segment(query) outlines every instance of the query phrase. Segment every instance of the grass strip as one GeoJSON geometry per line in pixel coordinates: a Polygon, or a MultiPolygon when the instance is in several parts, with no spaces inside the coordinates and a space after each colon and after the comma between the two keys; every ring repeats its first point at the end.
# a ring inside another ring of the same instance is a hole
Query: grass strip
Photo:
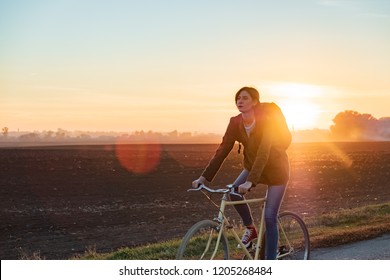
{"type": "MultiPolygon", "coordinates": [[[[380,204],[351,209],[344,209],[326,214],[324,214],[318,217],[304,220],[309,230],[311,244],[311,248],[330,247],[363,240],[371,239],[386,233],[390,233],[390,202],[388,203],[380,204]]],[[[122,248],[116,251],[109,253],[99,253],[94,249],[89,249],[82,255],[77,255],[74,259],[100,260],[104,259],[109,260],[145,260],[174,259],[181,240],[177,239],[159,243],[149,244],[132,248],[122,248]]],[[[232,249],[230,253],[234,256],[240,253],[232,249]]]]}

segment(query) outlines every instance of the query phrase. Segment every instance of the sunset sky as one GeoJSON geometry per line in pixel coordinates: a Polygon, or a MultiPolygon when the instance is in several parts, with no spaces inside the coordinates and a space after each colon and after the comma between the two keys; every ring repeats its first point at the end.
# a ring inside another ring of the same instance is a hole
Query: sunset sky
{"type": "Polygon", "coordinates": [[[0,127],[8,127],[10,131],[23,130],[46,130],[133,131],[137,130],[210,132],[223,133],[230,117],[238,113],[234,103],[234,94],[240,87],[248,85],[259,89],[262,101],[274,101],[282,108],[292,129],[329,128],[336,113],[349,109],[370,114],[377,118],[390,116],[390,1],[386,0],[283,0],[244,0],[240,1],[224,0],[165,1],[133,0],[94,1],[90,0],[14,0],[10,1],[0,0],[0,127]]]}

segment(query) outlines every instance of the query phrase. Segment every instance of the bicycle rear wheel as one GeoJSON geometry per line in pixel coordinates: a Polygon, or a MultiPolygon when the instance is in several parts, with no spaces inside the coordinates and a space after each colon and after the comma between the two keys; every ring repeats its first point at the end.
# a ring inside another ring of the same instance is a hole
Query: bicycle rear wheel
{"type": "MultiPolygon", "coordinates": [[[[197,260],[195,259],[204,260],[211,259],[214,252],[217,244],[217,240],[219,233],[220,229],[219,224],[213,221],[209,220],[203,220],[193,225],[188,231],[184,237],[176,255],[176,259],[188,259],[197,260]]],[[[218,247],[217,251],[213,259],[229,259],[229,251],[228,242],[226,237],[223,231],[221,237],[218,247]]]]}
{"type": "Polygon", "coordinates": [[[310,256],[310,245],[309,234],[306,226],[303,220],[299,216],[294,213],[290,212],[284,212],[279,214],[279,235],[278,254],[277,258],[285,260],[308,260],[310,256]]]}

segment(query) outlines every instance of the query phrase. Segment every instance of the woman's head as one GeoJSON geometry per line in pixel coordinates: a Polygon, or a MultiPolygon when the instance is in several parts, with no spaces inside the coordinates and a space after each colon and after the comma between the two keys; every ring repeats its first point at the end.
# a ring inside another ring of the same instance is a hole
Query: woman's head
{"type": "Polygon", "coordinates": [[[243,87],[236,93],[235,97],[236,105],[239,111],[242,112],[246,112],[249,110],[253,110],[255,106],[257,106],[260,102],[259,93],[255,88],[251,87],[243,87]]]}

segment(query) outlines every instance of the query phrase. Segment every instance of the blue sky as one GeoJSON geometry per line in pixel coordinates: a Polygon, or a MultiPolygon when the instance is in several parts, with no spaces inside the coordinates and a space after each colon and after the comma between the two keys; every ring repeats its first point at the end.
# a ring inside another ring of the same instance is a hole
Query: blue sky
{"type": "Polygon", "coordinates": [[[390,100],[390,1],[365,0],[347,1],[302,0],[288,1],[61,1],[0,1],[0,126],[6,126],[13,130],[55,130],[60,127],[66,129],[130,131],[134,130],[195,131],[224,132],[229,116],[237,114],[233,100],[234,93],[245,84],[260,89],[262,101],[276,101],[286,113],[291,125],[297,128],[328,128],[336,113],[348,109],[373,114],[377,118],[387,116],[390,100]]]}

